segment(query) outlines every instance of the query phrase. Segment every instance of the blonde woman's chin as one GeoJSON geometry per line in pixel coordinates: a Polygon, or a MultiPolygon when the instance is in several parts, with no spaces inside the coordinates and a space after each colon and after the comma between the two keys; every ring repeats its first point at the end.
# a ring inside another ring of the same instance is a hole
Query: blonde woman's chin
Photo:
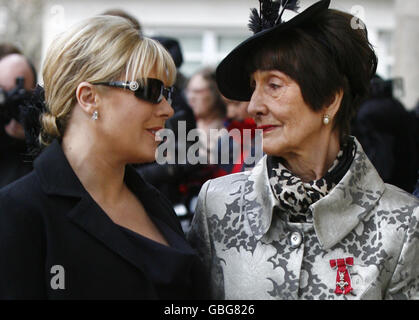
{"type": "Polygon", "coordinates": [[[143,148],[139,150],[139,152],[136,157],[135,161],[130,162],[132,163],[137,163],[139,164],[144,163],[148,163],[155,162],[156,160],[156,154],[157,146],[155,147],[148,147],[146,151],[144,147],[143,148]]]}

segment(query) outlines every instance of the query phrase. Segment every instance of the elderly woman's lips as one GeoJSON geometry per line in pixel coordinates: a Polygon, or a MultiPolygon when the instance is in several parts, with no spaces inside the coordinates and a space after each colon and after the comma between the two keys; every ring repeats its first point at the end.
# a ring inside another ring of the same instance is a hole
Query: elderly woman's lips
{"type": "Polygon", "coordinates": [[[266,132],[268,132],[275,129],[276,128],[280,126],[277,125],[261,125],[263,126],[258,126],[257,129],[259,129],[263,130],[264,134],[266,132]]]}

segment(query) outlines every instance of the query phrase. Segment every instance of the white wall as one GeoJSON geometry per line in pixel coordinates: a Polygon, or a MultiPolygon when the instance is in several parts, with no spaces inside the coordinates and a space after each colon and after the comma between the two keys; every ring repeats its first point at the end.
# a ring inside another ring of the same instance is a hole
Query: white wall
{"type": "Polygon", "coordinates": [[[397,0],[396,14],[397,22],[395,33],[397,35],[394,46],[396,59],[394,67],[394,75],[403,77],[404,82],[405,94],[402,100],[405,106],[409,109],[415,108],[419,102],[419,70],[418,66],[419,50],[419,0],[397,0]]]}
{"type": "MultiPolygon", "coordinates": [[[[42,55],[44,57],[46,49],[53,39],[55,35],[78,20],[97,14],[112,8],[119,8],[125,10],[139,19],[146,35],[164,34],[173,36],[186,37],[185,41],[198,41],[191,36],[201,37],[200,43],[202,47],[200,52],[190,52],[184,49],[184,58],[190,65],[186,73],[189,73],[200,64],[207,65],[215,65],[227,52],[221,52],[217,46],[220,36],[229,36],[227,43],[231,43],[231,47],[250,35],[247,26],[250,8],[259,6],[259,2],[255,0],[121,0],[116,2],[112,0],[48,0],[45,6],[44,13],[43,46],[42,55]]],[[[394,0],[336,0],[332,2],[332,7],[346,11],[359,14],[367,25],[372,43],[375,45],[379,60],[378,72],[385,77],[391,77],[394,59],[391,47],[392,41],[392,32],[395,28],[394,0]]],[[[300,0],[302,10],[315,2],[314,0],[300,0]]],[[[288,17],[293,15],[288,13],[288,17]]]]}

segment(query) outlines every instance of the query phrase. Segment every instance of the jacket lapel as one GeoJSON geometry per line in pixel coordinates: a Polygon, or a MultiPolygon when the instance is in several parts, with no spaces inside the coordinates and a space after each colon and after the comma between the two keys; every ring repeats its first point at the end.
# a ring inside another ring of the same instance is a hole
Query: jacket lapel
{"type": "Polygon", "coordinates": [[[40,181],[42,190],[46,193],[71,197],[81,198],[86,191],[71,167],[64,154],[58,141],[54,140],[51,145],[46,148],[36,159],[34,162],[34,166],[35,172],[40,181]]]}
{"type": "Polygon", "coordinates": [[[265,235],[271,226],[273,209],[276,202],[276,200],[270,187],[266,166],[266,156],[264,156],[251,171],[247,181],[245,181],[242,192],[242,201],[244,205],[244,209],[252,232],[256,239],[259,240],[265,235]]]}
{"type": "Polygon", "coordinates": [[[143,205],[147,213],[151,216],[156,217],[165,222],[176,232],[180,235],[184,236],[184,234],[178,218],[175,213],[171,204],[166,200],[162,196],[158,190],[150,184],[145,181],[135,170],[132,166],[128,165],[126,168],[125,176],[124,180],[129,188],[137,197],[143,205]]]}
{"type": "MultiPolygon", "coordinates": [[[[73,205],[68,206],[67,217],[74,223],[98,240],[104,245],[140,270],[145,271],[142,262],[147,257],[143,257],[141,252],[134,246],[119,228],[90,196],[72,169],[63,152],[59,143],[56,139],[51,145],[44,150],[34,163],[35,171],[40,180],[42,189],[46,194],[65,197],[74,199],[73,205]]],[[[176,222],[172,217],[168,218],[168,210],[163,204],[157,191],[152,189],[130,166],[127,166],[125,174],[125,180],[128,186],[137,197],[142,201],[145,208],[149,215],[154,215],[166,222],[179,233],[182,233],[181,227],[177,228],[176,222]]]]}
{"type": "MultiPolygon", "coordinates": [[[[358,141],[354,138],[356,149],[356,155],[348,171],[334,189],[326,196],[310,206],[313,213],[313,224],[317,236],[324,249],[329,249],[341,240],[359,224],[375,206],[383,194],[385,189],[384,183],[367,157],[358,141]]],[[[261,239],[268,231],[271,225],[273,212],[277,201],[270,186],[265,155],[250,172],[241,193],[247,218],[252,232],[256,239],[261,239]]]]}
{"type": "Polygon", "coordinates": [[[129,240],[119,228],[103,211],[91,198],[87,193],[67,215],[71,221],[77,225],[99,241],[115,253],[125,260],[129,262],[141,271],[144,272],[144,267],[142,261],[146,258],[143,257],[141,252],[134,247],[129,240]]]}
{"type": "Polygon", "coordinates": [[[348,171],[339,183],[328,195],[312,205],[314,227],[318,238],[324,249],[329,249],[341,240],[359,224],[376,205],[385,191],[385,185],[381,178],[367,157],[360,144],[355,138],[356,150],[355,157],[348,171]]]}

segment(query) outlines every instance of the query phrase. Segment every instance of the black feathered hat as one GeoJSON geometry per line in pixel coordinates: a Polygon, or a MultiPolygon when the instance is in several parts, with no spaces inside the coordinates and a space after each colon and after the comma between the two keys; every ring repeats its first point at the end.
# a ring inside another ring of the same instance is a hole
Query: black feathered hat
{"type": "Polygon", "coordinates": [[[250,79],[244,64],[253,51],[263,46],[266,41],[278,36],[289,29],[294,28],[307,23],[323,12],[327,10],[330,4],[330,0],[321,0],[286,22],[281,20],[284,9],[295,11],[298,9],[298,0],[280,0],[276,1],[268,0],[259,0],[260,4],[260,11],[259,15],[256,9],[252,9],[250,18],[249,27],[255,34],[241,43],[224,58],[218,66],[216,72],[216,78],[219,89],[224,96],[232,100],[249,101],[253,92],[250,87],[250,79]]]}

